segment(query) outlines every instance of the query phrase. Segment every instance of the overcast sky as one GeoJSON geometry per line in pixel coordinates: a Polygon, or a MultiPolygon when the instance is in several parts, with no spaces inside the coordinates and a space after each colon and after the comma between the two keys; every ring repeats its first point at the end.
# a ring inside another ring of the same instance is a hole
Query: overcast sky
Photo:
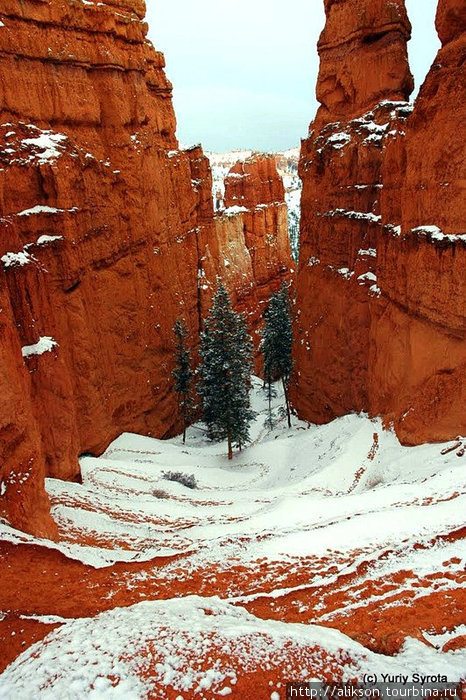
{"type": "MultiPolygon", "coordinates": [[[[317,40],[324,23],[323,0],[170,0],[146,0],[149,35],[155,46],[165,54],[167,75],[174,85],[174,100],[178,126],[178,137],[183,146],[201,142],[206,150],[222,151],[240,148],[251,148],[257,150],[281,150],[298,145],[316,111],[315,86],[318,69],[317,40]]],[[[434,22],[437,0],[405,0],[414,30],[410,45],[410,62],[417,86],[423,79],[439,47],[434,22]]]]}

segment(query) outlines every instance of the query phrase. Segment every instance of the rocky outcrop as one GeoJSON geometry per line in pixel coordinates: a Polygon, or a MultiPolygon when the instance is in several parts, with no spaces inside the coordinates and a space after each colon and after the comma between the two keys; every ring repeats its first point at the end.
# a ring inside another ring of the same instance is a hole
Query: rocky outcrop
{"type": "Polygon", "coordinates": [[[2,466],[2,513],[14,525],[53,535],[53,526],[42,517],[38,526],[34,513],[47,511],[42,474],[68,479],[79,478],[78,454],[85,452],[99,453],[118,432],[129,430],[164,436],[177,426],[175,405],[169,390],[171,327],[176,314],[185,316],[194,336],[198,329],[196,229],[201,202],[191,181],[190,155],[177,150],[170,86],[163,73],[163,57],[147,43],[143,3],[117,3],[21,2],[9,0],[2,5],[0,36],[0,107],[2,143],[0,176],[2,288],[9,301],[11,321],[6,323],[16,342],[4,365],[10,385],[23,388],[20,399],[34,418],[21,419],[21,406],[7,405],[0,418],[5,437],[2,455],[8,455],[2,466]],[[27,463],[28,479],[43,496],[30,506],[13,493],[25,473],[27,463]],[[23,501],[24,518],[18,518],[13,503],[23,501]],[[20,424],[25,433],[17,439],[20,424]]]}
{"type": "MultiPolygon", "coordinates": [[[[277,171],[276,158],[272,155],[255,154],[234,164],[225,179],[225,201],[226,209],[217,213],[215,218],[216,240],[219,246],[214,258],[217,262],[217,273],[225,279],[237,308],[247,314],[256,349],[259,345],[263,312],[272,294],[279,289],[282,282],[293,284],[295,270],[291,252],[283,181],[277,171]]],[[[256,369],[260,370],[260,362],[257,358],[256,369]]]]}
{"type": "Polygon", "coordinates": [[[446,439],[465,432],[465,334],[464,237],[464,191],[461,180],[465,162],[464,142],[457,127],[464,109],[464,90],[453,85],[465,85],[460,57],[465,33],[460,3],[440,2],[437,20],[441,37],[452,32],[441,28],[446,16],[457,18],[455,37],[441,49],[413,109],[405,102],[411,85],[405,52],[409,26],[402,2],[363,3],[357,0],[343,3],[326,3],[327,24],[320,41],[321,68],[317,93],[323,103],[301,151],[300,171],[303,182],[300,267],[298,276],[296,366],[293,400],[301,415],[320,423],[351,411],[368,411],[394,423],[400,438],[407,444],[446,439]],[[336,58],[338,47],[345,47],[350,68],[336,58]]]}
{"type": "MultiPolygon", "coordinates": [[[[466,27],[466,5],[460,0],[439,0],[436,19],[436,28],[443,47],[458,38],[460,39],[464,34],[466,27]]],[[[460,44],[453,50],[459,54],[460,44]]]]}
{"type": "Polygon", "coordinates": [[[466,8],[461,0],[439,0],[436,28],[443,44],[422,87],[412,115],[407,121],[405,139],[389,139],[382,180],[388,185],[382,192],[381,207],[384,226],[378,256],[378,278],[384,302],[374,313],[371,361],[373,368],[370,386],[373,412],[381,413],[394,422],[400,438],[407,443],[442,440],[466,434],[466,277],[464,272],[466,261],[466,189],[464,177],[466,166],[466,146],[460,125],[464,122],[466,99],[466,72],[464,62],[466,46],[466,8]],[[395,182],[393,160],[398,161],[401,175],[395,182]]]}
{"type": "MultiPolygon", "coordinates": [[[[202,284],[203,265],[211,250],[237,245],[228,236],[245,235],[243,230],[219,230],[213,215],[210,167],[200,148],[178,150],[170,85],[164,74],[164,58],[147,40],[143,1],[116,0],[94,3],[66,0],[4,0],[0,12],[0,268],[2,377],[0,408],[0,515],[14,525],[40,535],[56,536],[44,488],[44,475],[79,480],[78,455],[85,452],[100,453],[114,436],[126,430],[161,437],[175,433],[180,421],[171,388],[172,327],[176,317],[185,318],[193,345],[197,343],[202,314],[209,297],[202,284]]],[[[254,289],[253,266],[247,268],[247,284],[254,289]]],[[[212,280],[224,268],[212,262],[212,280]]]]}
{"type": "Polygon", "coordinates": [[[316,129],[331,121],[347,120],[360,115],[384,99],[407,100],[413,88],[413,81],[408,65],[406,43],[410,37],[411,29],[403,0],[388,1],[384,0],[324,0],[327,21],[318,43],[320,65],[316,93],[321,106],[316,117],[316,129]]]}
{"type": "Polygon", "coordinates": [[[237,206],[247,208],[254,208],[260,205],[283,204],[285,191],[282,178],[277,173],[276,157],[272,155],[265,155],[255,154],[244,160],[240,160],[232,166],[225,180],[225,204],[226,208],[237,206]]]}
{"type": "Polygon", "coordinates": [[[321,61],[317,91],[322,104],[301,149],[300,172],[302,180],[300,262],[298,277],[296,336],[294,404],[302,415],[313,421],[325,421],[353,410],[368,409],[368,371],[371,321],[370,302],[379,292],[376,282],[376,252],[381,220],[380,208],[381,174],[385,141],[389,132],[405,121],[409,110],[406,102],[412,83],[407,62],[407,41],[410,29],[403,3],[352,1],[342,3],[326,3],[327,24],[319,42],[321,61]]]}

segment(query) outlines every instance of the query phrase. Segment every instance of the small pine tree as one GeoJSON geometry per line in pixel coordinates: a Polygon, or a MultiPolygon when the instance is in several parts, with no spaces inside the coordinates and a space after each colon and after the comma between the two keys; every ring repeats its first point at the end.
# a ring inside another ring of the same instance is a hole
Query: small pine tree
{"type": "Polygon", "coordinates": [[[227,440],[228,448],[228,458],[232,459],[233,454],[232,449],[234,445],[240,448],[249,440],[249,430],[250,424],[255,415],[251,409],[249,400],[250,378],[253,367],[253,343],[247,331],[247,325],[243,316],[233,310],[229,297],[224,285],[220,283],[202,333],[200,349],[201,363],[199,371],[200,379],[198,390],[201,398],[204,420],[209,438],[216,441],[227,440]]]}
{"type": "Polygon", "coordinates": [[[288,426],[291,427],[291,419],[289,399],[289,385],[292,368],[292,328],[291,309],[287,286],[283,283],[280,290],[272,295],[267,309],[264,314],[265,324],[263,331],[263,338],[262,347],[264,358],[264,378],[268,386],[269,406],[269,423],[272,424],[271,405],[271,383],[281,378],[284,392],[288,426]]]}
{"type": "Polygon", "coordinates": [[[188,334],[188,330],[185,324],[179,319],[176,319],[173,329],[175,337],[175,369],[171,372],[175,382],[174,388],[178,395],[178,404],[182,415],[183,423],[183,443],[185,443],[186,437],[186,430],[192,416],[193,406],[191,387],[193,372],[191,368],[191,358],[190,351],[186,344],[188,334]]]}

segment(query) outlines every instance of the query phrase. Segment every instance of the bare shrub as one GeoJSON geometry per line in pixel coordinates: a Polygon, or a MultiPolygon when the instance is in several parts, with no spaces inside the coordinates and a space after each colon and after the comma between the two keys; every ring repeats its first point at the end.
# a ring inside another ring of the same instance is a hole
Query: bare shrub
{"type": "Polygon", "coordinates": [[[174,481],[180,483],[186,487],[192,489],[197,488],[197,483],[194,474],[189,475],[181,472],[170,471],[162,473],[162,477],[170,481],[174,481]]]}

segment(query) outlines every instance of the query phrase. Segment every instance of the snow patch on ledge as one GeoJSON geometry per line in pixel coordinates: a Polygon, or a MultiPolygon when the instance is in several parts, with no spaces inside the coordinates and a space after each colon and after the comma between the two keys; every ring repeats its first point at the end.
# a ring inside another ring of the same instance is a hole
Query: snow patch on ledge
{"type": "Polygon", "coordinates": [[[24,249],[16,253],[12,252],[8,252],[2,256],[0,260],[5,268],[12,267],[19,267],[24,266],[31,263],[35,261],[35,258],[28,253],[26,249],[24,249]]]}
{"type": "Polygon", "coordinates": [[[380,102],[377,106],[380,107],[392,107],[395,112],[403,112],[407,115],[411,114],[414,109],[414,103],[407,101],[396,101],[385,99],[380,102]]]}
{"type": "Polygon", "coordinates": [[[400,235],[401,237],[401,225],[396,225],[389,223],[384,226],[384,228],[395,236],[399,237],[400,235]]]}
{"type": "Polygon", "coordinates": [[[61,209],[44,205],[35,205],[34,207],[27,209],[17,213],[18,217],[28,216],[40,214],[50,214],[70,212],[74,212],[78,210],[78,208],[74,207],[70,209],[61,209]]]}
{"type": "Polygon", "coordinates": [[[335,266],[331,265],[327,265],[328,269],[329,269],[335,272],[343,277],[347,280],[349,280],[353,277],[354,273],[354,271],[348,270],[350,269],[346,267],[338,268],[338,270],[335,266]]]}
{"type": "Polygon", "coordinates": [[[58,235],[52,236],[44,234],[44,235],[39,236],[39,237],[36,242],[37,246],[42,246],[59,240],[63,240],[63,236],[62,235],[58,235]]]}
{"type": "Polygon", "coordinates": [[[348,133],[344,132],[338,132],[328,137],[325,144],[333,146],[337,150],[342,148],[346,145],[351,141],[351,137],[348,133]]]}
{"type": "Polygon", "coordinates": [[[54,347],[58,347],[58,343],[50,336],[41,336],[38,342],[32,345],[22,347],[22,357],[28,357],[34,355],[41,355],[46,352],[50,352],[54,347]]]}
{"type": "Polygon", "coordinates": [[[67,140],[67,138],[64,134],[56,133],[49,131],[42,131],[39,136],[31,138],[23,139],[22,145],[29,146],[36,146],[41,152],[36,153],[35,156],[40,163],[45,163],[60,157],[62,148],[62,142],[67,140]]]}
{"type": "Polygon", "coordinates": [[[350,271],[349,268],[344,267],[336,270],[338,274],[349,280],[354,275],[354,271],[350,271]]]}
{"type": "Polygon", "coordinates": [[[355,220],[363,220],[368,221],[372,223],[380,223],[381,219],[381,215],[377,215],[373,213],[369,212],[365,212],[349,211],[343,209],[337,208],[337,209],[326,212],[321,216],[328,217],[332,217],[339,216],[355,220]]]}
{"type": "Polygon", "coordinates": [[[243,206],[234,205],[223,210],[222,215],[231,216],[233,216],[240,213],[244,213],[249,211],[250,210],[243,206]]]}
{"type": "Polygon", "coordinates": [[[17,252],[12,252],[10,251],[4,254],[0,259],[3,264],[4,268],[15,267],[21,267],[33,263],[37,263],[38,261],[28,250],[35,245],[40,247],[48,245],[64,238],[62,235],[56,235],[52,236],[44,234],[37,238],[36,243],[33,242],[25,244],[22,250],[17,252]]]}
{"type": "Polygon", "coordinates": [[[375,274],[373,272],[369,271],[367,272],[362,274],[357,277],[358,281],[360,281],[360,284],[364,284],[366,282],[370,282],[375,283],[377,282],[377,278],[375,274]]]}
{"type": "Polygon", "coordinates": [[[227,174],[225,178],[225,179],[245,178],[250,177],[251,174],[249,173],[241,173],[231,172],[227,174]]]}
{"type": "Polygon", "coordinates": [[[451,242],[462,241],[466,241],[466,234],[447,234],[443,233],[439,227],[435,225],[425,225],[417,227],[411,229],[411,233],[421,236],[429,236],[432,240],[436,240],[440,241],[447,240],[451,242]]]}

